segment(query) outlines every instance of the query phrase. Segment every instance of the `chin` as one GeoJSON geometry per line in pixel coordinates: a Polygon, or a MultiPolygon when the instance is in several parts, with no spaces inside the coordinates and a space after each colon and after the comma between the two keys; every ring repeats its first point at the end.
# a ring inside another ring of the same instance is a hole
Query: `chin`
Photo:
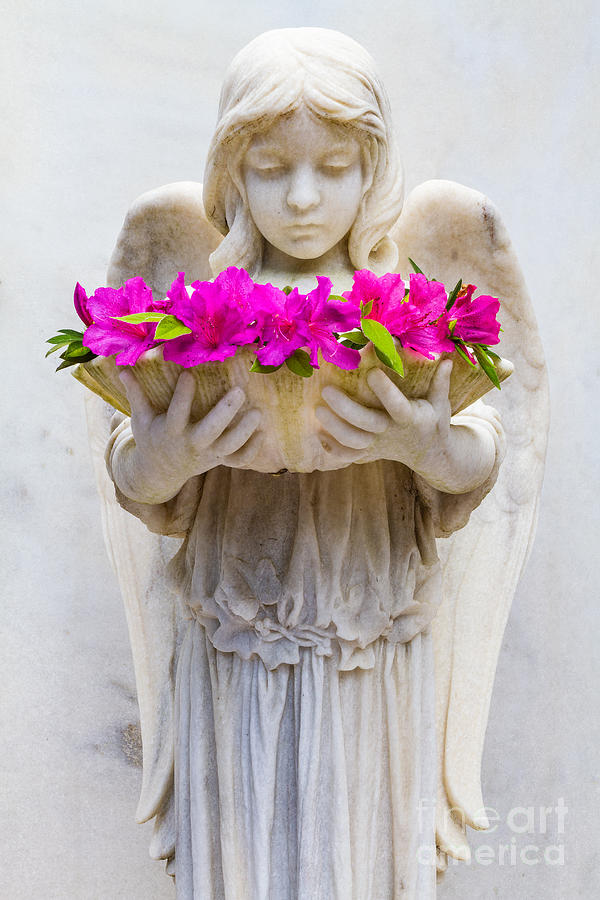
{"type": "Polygon", "coordinates": [[[325,255],[335,244],[331,245],[329,243],[325,244],[318,243],[308,240],[298,239],[290,243],[283,243],[276,245],[278,249],[287,255],[293,258],[303,260],[316,260],[325,255]]]}

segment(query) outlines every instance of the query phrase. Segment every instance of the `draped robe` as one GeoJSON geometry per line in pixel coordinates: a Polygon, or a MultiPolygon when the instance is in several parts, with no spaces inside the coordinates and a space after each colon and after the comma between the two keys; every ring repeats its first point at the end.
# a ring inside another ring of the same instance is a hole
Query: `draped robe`
{"type": "MultiPolygon", "coordinates": [[[[436,539],[463,526],[495,481],[500,460],[501,428],[493,411],[480,402],[452,419],[457,424],[491,433],[497,445],[496,464],[484,484],[466,494],[444,494],[399,462],[382,460],[332,471],[277,476],[220,466],[188,482],[177,497],[158,508],[128,499],[117,490],[119,502],[154,530],[186,537],[171,565],[171,576],[190,619],[177,664],[174,797],[177,826],[175,870],[178,900],[390,900],[435,897],[434,817],[436,786],[433,654],[429,626],[443,598],[436,539]]],[[[116,455],[133,442],[129,420],[123,418],[114,429],[106,454],[110,473],[116,455]]]]}

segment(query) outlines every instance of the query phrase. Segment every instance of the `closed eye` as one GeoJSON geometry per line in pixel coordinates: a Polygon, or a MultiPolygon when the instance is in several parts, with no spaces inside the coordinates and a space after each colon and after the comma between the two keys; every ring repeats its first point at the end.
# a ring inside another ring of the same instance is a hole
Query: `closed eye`
{"type": "Polygon", "coordinates": [[[277,176],[284,174],[286,171],[286,167],[282,164],[267,164],[263,165],[253,165],[251,168],[260,175],[264,177],[277,176]]]}
{"type": "Polygon", "coordinates": [[[344,163],[331,163],[322,165],[322,171],[326,174],[335,176],[336,175],[340,175],[346,172],[350,168],[352,164],[344,163]]]}

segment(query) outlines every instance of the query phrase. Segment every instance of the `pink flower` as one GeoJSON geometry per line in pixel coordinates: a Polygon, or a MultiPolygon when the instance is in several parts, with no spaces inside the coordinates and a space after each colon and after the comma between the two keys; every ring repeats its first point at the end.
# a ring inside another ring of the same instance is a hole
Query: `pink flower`
{"type": "Polygon", "coordinates": [[[427,280],[425,276],[411,273],[409,295],[405,297],[406,286],[400,275],[387,274],[379,278],[367,270],[360,270],[355,273],[352,291],[343,294],[352,302],[358,305],[372,302],[371,310],[363,317],[375,320],[384,325],[392,335],[398,339],[401,345],[432,360],[436,354],[455,349],[453,343],[449,340],[447,323],[437,323],[444,311],[447,298],[443,283],[427,280]]]}
{"type": "Polygon", "coordinates": [[[389,330],[398,338],[403,346],[430,359],[444,352],[454,351],[454,345],[449,337],[447,321],[443,318],[447,299],[446,291],[442,283],[428,280],[423,274],[410,274],[410,284],[408,298],[388,326],[389,330]]]}
{"type": "Polygon", "coordinates": [[[230,302],[235,303],[241,312],[251,321],[254,317],[254,306],[252,300],[252,296],[255,286],[252,280],[246,270],[231,266],[219,274],[215,280],[216,284],[223,289],[228,296],[230,302]]]}
{"type": "Polygon", "coordinates": [[[279,365],[292,355],[295,350],[305,347],[310,351],[310,363],[318,369],[318,355],[320,350],[325,360],[345,369],[355,369],[361,361],[358,351],[342,346],[335,337],[335,333],[345,332],[358,326],[360,319],[359,309],[354,305],[337,300],[329,300],[332,285],[329,278],[317,277],[318,286],[306,295],[300,294],[296,287],[288,294],[270,285],[255,285],[253,296],[262,345],[257,352],[258,361],[264,365],[279,365]]]}
{"type": "Polygon", "coordinates": [[[459,293],[451,309],[444,314],[450,328],[453,337],[458,338],[465,343],[490,345],[499,343],[499,336],[500,324],[496,317],[500,307],[500,301],[496,298],[486,295],[473,298],[476,287],[472,285],[465,285],[459,293]]]}
{"type": "Polygon", "coordinates": [[[369,270],[363,269],[355,272],[352,290],[343,294],[353,305],[360,308],[361,303],[365,305],[372,301],[372,309],[366,317],[378,321],[387,326],[387,319],[399,307],[404,303],[405,284],[400,274],[389,274],[379,277],[369,270]]]}
{"type": "Polygon", "coordinates": [[[410,283],[408,300],[415,307],[424,313],[429,321],[435,321],[444,313],[448,297],[444,286],[441,282],[433,281],[429,281],[424,275],[412,273],[410,276],[410,283]]]}
{"type": "Polygon", "coordinates": [[[306,297],[295,288],[288,294],[270,284],[256,285],[253,297],[259,334],[262,346],[257,350],[257,358],[262,365],[280,365],[298,349],[308,344],[310,336],[306,306],[306,297]]]}
{"type": "Polygon", "coordinates": [[[144,323],[134,324],[118,321],[117,317],[135,313],[145,312],[152,308],[152,293],[141,278],[136,277],[129,280],[120,288],[98,288],[86,302],[86,311],[93,321],[84,334],[82,343],[98,355],[108,356],[118,352],[115,362],[119,365],[134,365],[141,353],[157,344],[154,340],[155,323],[144,323]]]}
{"type": "Polygon", "coordinates": [[[92,324],[93,320],[88,310],[88,299],[85,291],[79,282],[76,285],[74,293],[74,303],[77,314],[83,323],[87,326],[92,324]]]}
{"type": "Polygon", "coordinates": [[[334,334],[346,332],[358,327],[360,320],[360,311],[356,306],[337,300],[329,300],[332,284],[329,278],[317,276],[318,286],[306,296],[306,304],[305,309],[308,314],[308,318],[310,363],[318,369],[318,353],[320,349],[324,360],[344,369],[356,369],[360,363],[360,355],[357,350],[346,347],[339,343],[334,334]]]}
{"type": "Polygon", "coordinates": [[[256,328],[249,325],[242,315],[238,306],[230,302],[228,295],[218,283],[196,281],[192,283],[193,292],[190,298],[185,287],[183,273],[176,279],[168,295],[172,302],[169,312],[191,329],[192,333],[164,342],[163,359],[173,361],[187,368],[206,362],[221,361],[235,354],[238,347],[253,342],[257,335],[256,328]]]}
{"type": "Polygon", "coordinates": [[[393,332],[398,338],[402,346],[411,350],[429,359],[435,359],[438,354],[454,351],[454,343],[449,339],[447,323],[443,321],[437,323],[428,322],[417,312],[412,313],[408,311],[405,321],[393,332]]]}

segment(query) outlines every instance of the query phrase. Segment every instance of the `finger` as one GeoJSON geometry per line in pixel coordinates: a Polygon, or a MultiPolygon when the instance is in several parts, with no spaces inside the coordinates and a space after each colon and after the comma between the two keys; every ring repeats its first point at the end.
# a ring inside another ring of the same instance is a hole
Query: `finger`
{"type": "Polygon", "coordinates": [[[242,417],[239,422],[232,426],[223,433],[220,438],[213,443],[212,449],[217,457],[222,458],[236,452],[241,448],[255,431],[260,423],[262,416],[260,410],[251,410],[242,417]]]}
{"type": "Polygon", "coordinates": [[[374,368],[367,375],[367,383],[395,422],[400,425],[409,424],[413,418],[413,407],[411,403],[402,392],[381,369],[374,368]]]}
{"type": "Polygon", "coordinates": [[[360,460],[365,455],[364,450],[353,450],[340,444],[331,436],[327,434],[320,434],[319,439],[320,443],[327,456],[329,463],[334,462],[340,467],[349,465],[360,460]]]}
{"type": "Polygon", "coordinates": [[[241,388],[237,387],[229,391],[207,414],[203,419],[191,428],[191,437],[193,444],[199,447],[206,447],[219,437],[231,422],[242,407],[246,399],[244,392],[241,388]]]}
{"type": "Polygon", "coordinates": [[[249,465],[255,458],[262,446],[265,435],[261,432],[254,432],[251,436],[241,448],[235,452],[230,454],[223,458],[223,463],[228,466],[236,468],[242,468],[249,465]]]}
{"type": "Polygon", "coordinates": [[[375,433],[382,433],[389,427],[389,418],[387,414],[381,411],[368,408],[353,400],[344,393],[332,386],[323,388],[322,397],[335,413],[354,426],[365,431],[375,433]]]}
{"type": "Polygon", "coordinates": [[[370,446],[373,441],[373,433],[360,430],[341,419],[327,407],[322,406],[315,409],[315,414],[325,431],[336,439],[339,443],[348,448],[363,450],[370,446]]]}
{"type": "Polygon", "coordinates": [[[439,365],[435,373],[428,392],[427,398],[431,405],[438,410],[447,405],[449,401],[449,396],[450,378],[453,366],[452,360],[443,360],[439,365]]]}
{"type": "Polygon", "coordinates": [[[180,375],[178,380],[166,414],[166,423],[169,431],[179,433],[185,428],[189,421],[195,392],[195,380],[193,376],[190,372],[185,372],[180,375]]]}
{"type": "Polygon", "coordinates": [[[147,427],[156,415],[155,411],[134,374],[130,369],[126,369],[119,373],[119,377],[124,386],[132,413],[132,427],[147,427]]]}

